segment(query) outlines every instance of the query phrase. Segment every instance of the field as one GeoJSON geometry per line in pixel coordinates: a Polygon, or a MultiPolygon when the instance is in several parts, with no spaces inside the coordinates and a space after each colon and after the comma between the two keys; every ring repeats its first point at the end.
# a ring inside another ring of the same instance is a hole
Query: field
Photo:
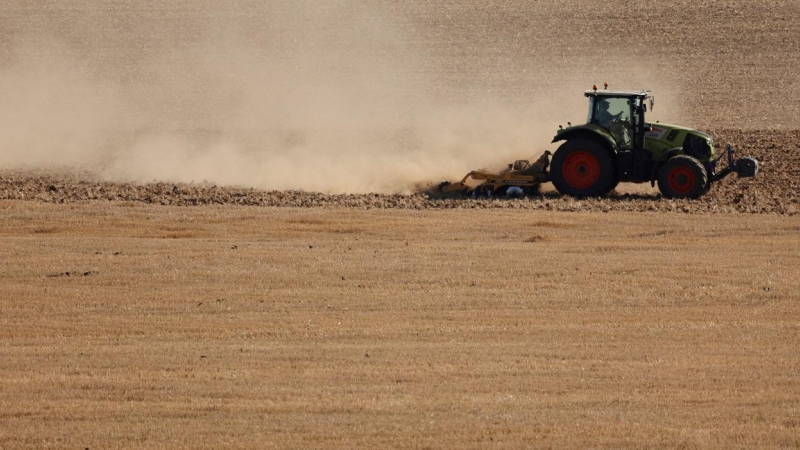
{"type": "Polygon", "coordinates": [[[130,203],[67,206],[4,201],[0,221],[4,301],[1,366],[2,447],[199,447],[566,447],[796,447],[798,443],[798,343],[800,227],[794,219],[780,216],[530,212],[483,210],[442,211],[146,206],[130,203]]]}
{"type": "Polygon", "coordinates": [[[800,448],[800,177],[800,3],[794,0],[611,1],[383,2],[287,0],[220,2],[48,1],[9,0],[0,6],[0,408],[0,448],[800,448]],[[625,185],[600,200],[561,197],[550,188],[525,199],[442,198],[429,195],[430,186],[473,170],[556,149],[550,140],[558,125],[585,118],[584,90],[605,80],[618,89],[652,89],[657,101],[647,117],[709,131],[720,148],[729,143],[761,163],[756,179],[725,178],[698,200],[665,200],[650,185],[625,185]]]}

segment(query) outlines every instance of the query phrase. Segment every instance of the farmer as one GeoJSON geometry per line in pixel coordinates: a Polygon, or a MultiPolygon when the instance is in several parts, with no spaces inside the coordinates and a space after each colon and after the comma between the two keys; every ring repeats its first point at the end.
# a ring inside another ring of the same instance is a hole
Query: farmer
{"type": "Polygon", "coordinates": [[[616,115],[609,113],[609,104],[607,100],[601,100],[598,105],[598,110],[595,116],[595,120],[598,124],[604,128],[609,129],[613,121],[621,119],[622,112],[621,111],[616,115]]]}

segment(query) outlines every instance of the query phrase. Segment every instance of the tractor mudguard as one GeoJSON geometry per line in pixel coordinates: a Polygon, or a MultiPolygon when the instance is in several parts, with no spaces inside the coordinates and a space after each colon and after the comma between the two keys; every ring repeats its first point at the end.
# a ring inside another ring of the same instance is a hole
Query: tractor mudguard
{"type": "Polygon", "coordinates": [[[558,131],[551,143],[577,138],[586,138],[599,141],[606,146],[612,153],[616,153],[617,149],[616,141],[608,131],[594,124],[583,125],[571,127],[558,131]]]}
{"type": "Polygon", "coordinates": [[[658,173],[663,165],[672,157],[683,153],[683,147],[676,147],[662,153],[658,159],[654,161],[653,168],[650,178],[650,183],[654,188],[658,175],[658,173]]]}

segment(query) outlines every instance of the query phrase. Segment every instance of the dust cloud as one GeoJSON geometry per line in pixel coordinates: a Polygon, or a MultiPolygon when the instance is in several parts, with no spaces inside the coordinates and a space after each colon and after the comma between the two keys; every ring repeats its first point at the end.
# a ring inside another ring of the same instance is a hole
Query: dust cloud
{"type": "Polygon", "coordinates": [[[166,2],[96,1],[13,1],[1,7],[3,47],[0,54],[0,169],[39,168],[91,171],[108,180],[127,181],[209,182],[280,190],[293,189],[336,193],[407,192],[420,183],[456,178],[477,167],[499,167],[516,158],[534,158],[548,148],[557,124],[582,120],[586,112],[581,92],[604,76],[652,87],[655,76],[645,70],[621,74],[599,67],[588,75],[577,67],[526,60],[495,61],[488,44],[497,45],[486,33],[458,38],[391,3],[344,1],[196,2],[173,0],[166,2]]]}

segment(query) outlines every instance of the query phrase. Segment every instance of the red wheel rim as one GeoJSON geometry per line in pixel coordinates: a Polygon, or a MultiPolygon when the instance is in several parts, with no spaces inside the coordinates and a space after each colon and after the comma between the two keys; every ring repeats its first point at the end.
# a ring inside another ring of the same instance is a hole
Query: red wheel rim
{"type": "Polygon", "coordinates": [[[687,194],[692,191],[695,186],[696,180],[694,172],[688,167],[674,167],[668,174],[668,187],[674,192],[680,194],[687,194]]]}
{"type": "Polygon", "coordinates": [[[576,189],[585,189],[594,185],[600,177],[601,171],[600,164],[598,160],[594,155],[587,151],[576,151],[567,156],[562,166],[562,175],[567,184],[576,189]]]}

